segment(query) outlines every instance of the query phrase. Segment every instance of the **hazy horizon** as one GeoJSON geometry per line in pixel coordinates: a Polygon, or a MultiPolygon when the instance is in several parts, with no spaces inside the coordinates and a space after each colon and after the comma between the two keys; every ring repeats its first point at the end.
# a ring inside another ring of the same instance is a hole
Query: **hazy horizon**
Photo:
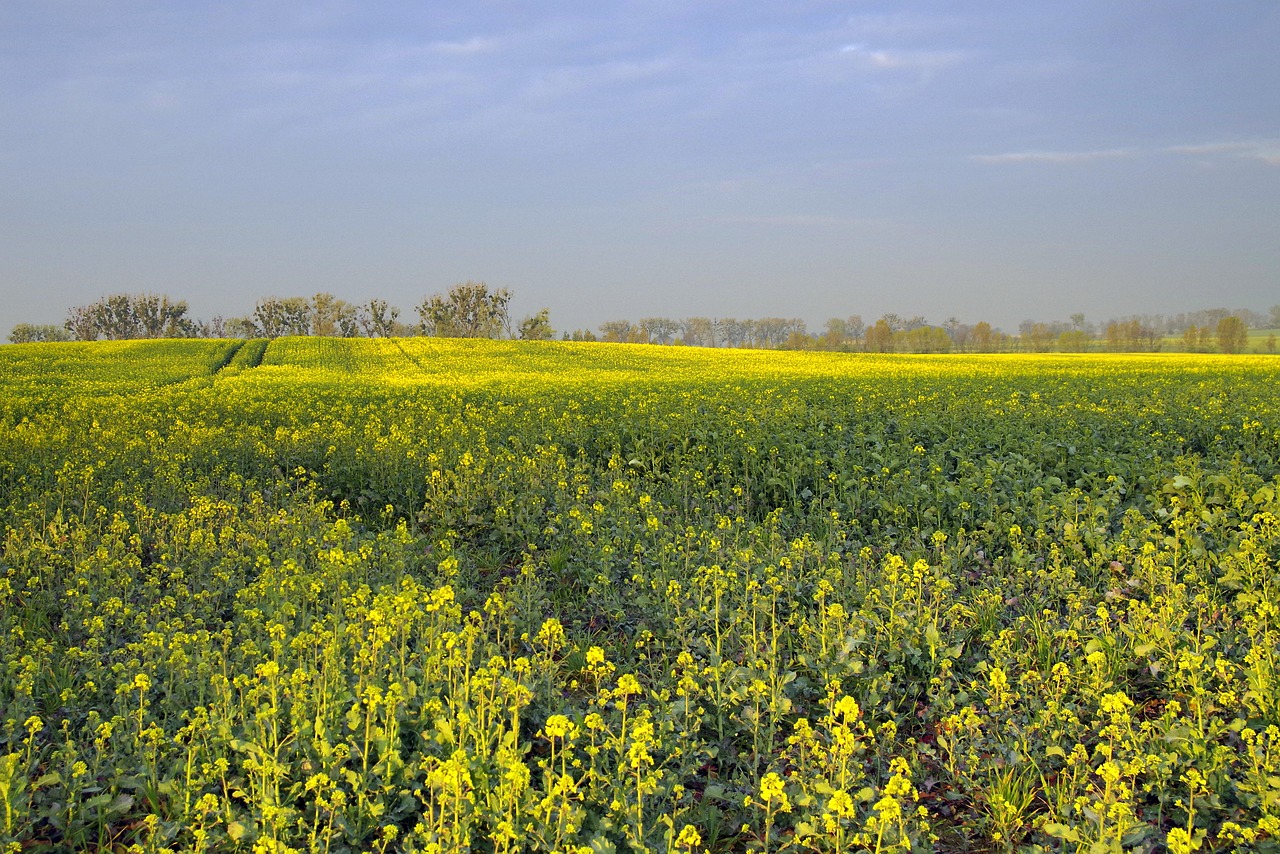
{"type": "Polygon", "coordinates": [[[1265,311],[1280,298],[1280,5],[1272,2],[1113,4],[887,2],[562,4],[393,2],[114,4],[14,0],[0,7],[0,333],[20,322],[61,323],[68,308],[114,292],[160,292],[188,302],[195,317],[248,315],[259,297],[332,293],[353,303],[380,296],[410,315],[421,298],[468,279],[512,289],[514,318],[548,307],[557,331],[646,316],[802,317],[812,325],[849,314],[984,320],[1012,332],[1021,321],[1188,312],[1219,306],[1265,311]]]}

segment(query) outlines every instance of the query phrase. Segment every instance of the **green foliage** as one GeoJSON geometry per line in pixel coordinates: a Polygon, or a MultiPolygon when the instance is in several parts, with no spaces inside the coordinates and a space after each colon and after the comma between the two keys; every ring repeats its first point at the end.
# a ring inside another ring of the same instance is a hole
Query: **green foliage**
{"type": "Polygon", "coordinates": [[[284,298],[270,297],[259,300],[255,308],[248,330],[251,336],[259,336],[269,338],[308,335],[312,328],[313,311],[310,301],[301,297],[284,298]]]}
{"type": "Polygon", "coordinates": [[[19,344],[30,343],[58,342],[71,340],[71,335],[65,328],[55,325],[37,325],[25,323],[20,323],[14,326],[9,336],[10,342],[19,344]]]}
{"type": "Polygon", "coordinates": [[[370,337],[389,337],[396,333],[397,322],[399,315],[399,309],[390,305],[385,300],[374,298],[357,309],[357,319],[365,334],[370,337]]]}
{"type": "Polygon", "coordinates": [[[319,336],[330,336],[354,337],[360,333],[359,315],[356,307],[326,292],[315,294],[310,303],[311,313],[310,333],[319,336]]]}
{"type": "Polygon", "coordinates": [[[430,336],[450,338],[497,338],[508,327],[511,292],[503,287],[492,291],[484,282],[467,281],[453,286],[446,295],[436,294],[424,300],[417,308],[423,333],[430,336]]]}
{"type": "Polygon", "coordinates": [[[555,334],[549,320],[549,309],[543,308],[537,313],[522,320],[518,329],[518,337],[522,340],[551,340],[555,334]]]}
{"type": "Polygon", "coordinates": [[[77,340],[89,341],[101,338],[116,340],[159,338],[192,337],[200,333],[200,327],[187,316],[188,307],[186,301],[171,301],[168,295],[145,294],[114,294],[89,305],[72,307],[64,328],[77,340]]]}
{"type": "Polygon", "coordinates": [[[1218,321],[1216,329],[1216,335],[1220,351],[1227,354],[1235,354],[1243,351],[1248,341],[1248,326],[1238,317],[1233,315],[1225,317],[1218,321]]]}

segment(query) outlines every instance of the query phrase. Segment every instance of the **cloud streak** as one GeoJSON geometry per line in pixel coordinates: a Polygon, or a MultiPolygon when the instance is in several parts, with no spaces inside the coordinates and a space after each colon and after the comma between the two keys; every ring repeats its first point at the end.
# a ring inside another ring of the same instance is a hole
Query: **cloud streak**
{"type": "Polygon", "coordinates": [[[902,71],[928,75],[948,67],[956,65],[966,60],[968,55],[964,51],[954,50],[922,50],[887,48],[872,48],[862,44],[855,43],[843,45],[840,49],[841,53],[853,57],[862,68],[878,71],[902,71]]]}
{"type": "Polygon", "coordinates": [[[1031,163],[1066,164],[1127,159],[1165,155],[1173,155],[1205,159],[1226,158],[1259,162],[1271,166],[1280,166],[1280,140],[1247,140],[1174,145],[1151,149],[1123,148],[1077,151],[1046,151],[1038,150],[979,155],[972,155],[969,159],[975,162],[990,164],[1020,164],[1031,163]]]}
{"type": "Polygon", "coordinates": [[[976,162],[993,164],[1047,163],[1052,164],[1066,164],[1125,159],[1136,156],[1137,152],[1132,149],[1122,148],[1085,151],[1033,151],[1013,152],[985,155],[974,155],[970,159],[976,162]]]}
{"type": "Polygon", "coordinates": [[[500,48],[500,42],[497,38],[477,36],[468,39],[457,41],[438,41],[430,44],[429,49],[436,53],[448,56],[470,56],[493,53],[500,48]]]}
{"type": "Polygon", "coordinates": [[[1272,166],[1280,166],[1280,140],[1265,140],[1233,141],[1171,146],[1164,150],[1170,153],[1198,157],[1211,157],[1220,156],[1257,161],[1272,166]]]}

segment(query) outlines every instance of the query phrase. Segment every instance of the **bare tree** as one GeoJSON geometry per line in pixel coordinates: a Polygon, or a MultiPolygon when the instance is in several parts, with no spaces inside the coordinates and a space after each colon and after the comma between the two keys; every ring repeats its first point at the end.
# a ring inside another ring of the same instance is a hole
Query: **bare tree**
{"type": "Polygon", "coordinates": [[[187,305],[186,301],[173,301],[167,295],[145,294],[130,295],[121,293],[104,297],[91,305],[73,307],[69,312],[65,326],[78,340],[95,340],[100,337],[116,340],[171,337],[190,337],[199,334],[199,324],[186,317],[187,305]]]}
{"type": "Polygon", "coordinates": [[[270,338],[289,336],[304,336],[310,333],[312,322],[312,309],[310,301],[301,297],[282,298],[270,297],[258,301],[251,319],[259,336],[270,338]]]}
{"type": "Polygon", "coordinates": [[[750,344],[754,328],[754,322],[750,320],[739,320],[735,318],[722,318],[715,321],[717,334],[721,343],[729,347],[742,347],[750,344]]]}
{"type": "Polygon", "coordinates": [[[649,342],[664,345],[671,344],[680,327],[679,323],[674,319],[663,317],[649,317],[641,319],[640,326],[649,342]]]}
{"type": "Polygon", "coordinates": [[[683,343],[688,346],[716,347],[715,327],[711,319],[706,317],[690,317],[681,321],[681,330],[683,343]]]}
{"type": "Polygon", "coordinates": [[[861,315],[853,314],[848,317],[845,322],[846,326],[846,332],[853,343],[859,341],[865,333],[866,326],[861,315]]]}
{"type": "Polygon", "coordinates": [[[396,323],[399,316],[399,309],[391,305],[385,300],[375,298],[358,307],[356,315],[357,321],[368,337],[389,337],[394,334],[396,323]]]}
{"type": "MultiPolygon", "coordinates": [[[[640,328],[634,325],[629,320],[612,320],[601,324],[599,328],[601,333],[600,340],[612,343],[632,343],[638,341],[643,332],[640,328]]],[[[582,340],[595,340],[583,338],[582,340]]]]}
{"type": "Polygon", "coordinates": [[[99,328],[93,306],[74,306],[68,310],[68,316],[64,326],[75,340],[84,341],[96,340],[99,336],[99,328]]]}
{"type": "MultiPolygon", "coordinates": [[[[777,348],[784,344],[796,328],[796,321],[777,317],[766,317],[755,321],[755,340],[758,346],[777,348]]],[[[803,332],[803,321],[800,326],[803,332]]]]}

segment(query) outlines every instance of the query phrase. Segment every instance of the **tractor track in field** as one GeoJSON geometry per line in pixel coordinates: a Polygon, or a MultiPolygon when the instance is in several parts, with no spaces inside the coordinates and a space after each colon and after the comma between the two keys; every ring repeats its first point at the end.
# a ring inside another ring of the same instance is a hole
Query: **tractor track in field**
{"type": "Polygon", "coordinates": [[[270,339],[259,338],[255,339],[247,339],[232,343],[210,373],[210,377],[216,377],[228,368],[235,368],[241,370],[256,368],[262,364],[267,350],[270,344],[270,339]]]}
{"type": "Polygon", "coordinates": [[[227,367],[247,342],[246,340],[240,340],[232,343],[211,371],[211,376],[215,376],[227,367]]]}
{"type": "Polygon", "coordinates": [[[416,357],[409,352],[400,342],[397,338],[388,338],[404,357],[416,367],[424,373],[429,373],[427,367],[416,357]]]}

